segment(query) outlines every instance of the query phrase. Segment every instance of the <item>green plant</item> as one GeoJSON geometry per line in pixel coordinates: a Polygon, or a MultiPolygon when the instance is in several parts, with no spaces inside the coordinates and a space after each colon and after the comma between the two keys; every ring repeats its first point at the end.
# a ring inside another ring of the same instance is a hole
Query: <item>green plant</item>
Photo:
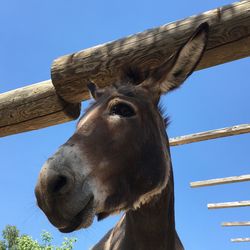
{"type": "Polygon", "coordinates": [[[0,240],[0,250],[72,250],[74,245],[74,243],[78,240],[75,238],[67,238],[66,236],[60,246],[56,246],[52,244],[53,239],[52,235],[48,232],[44,230],[41,234],[41,242],[37,242],[39,241],[33,239],[32,236],[26,235],[25,234],[21,235],[20,234],[19,230],[15,226],[7,225],[3,231],[2,232],[2,236],[3,240],[0,240]]]}

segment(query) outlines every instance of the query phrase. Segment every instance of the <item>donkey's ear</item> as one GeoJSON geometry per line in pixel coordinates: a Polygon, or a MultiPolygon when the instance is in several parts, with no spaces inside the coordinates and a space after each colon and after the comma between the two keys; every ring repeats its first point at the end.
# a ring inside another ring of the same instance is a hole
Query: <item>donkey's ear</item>
{"type": "Polygon", "coordinates": [[[180,50],[171,57],[158,68],[152,72],[151,77],[151,81],[154,81],[160,93],[165,93],[176,88],[178,88],[195,69],[201,59],[207,44],[208,36],[209,25],[207,23],[203,23],[198,27],[194,33],[184,45],[180,49],[180,50]]]}
{"type": "Polygon", "coordinates": [[[90,81],[87,85],[87,87],[89,91],[90,97],[96,100],[102,96],[104,92],[104,89],[98,88],[98,87],[95,83],[91,82],[90,81]]]}
{"type": "Polygon", "coordinates": [[[91,98],[96,99],[97,98],[96,93],[97,95],[97,89],[98,89],[97,85],[92,82],[89,82],[87,85],[87,87],[89,91],[89,93],[91,98]]]}

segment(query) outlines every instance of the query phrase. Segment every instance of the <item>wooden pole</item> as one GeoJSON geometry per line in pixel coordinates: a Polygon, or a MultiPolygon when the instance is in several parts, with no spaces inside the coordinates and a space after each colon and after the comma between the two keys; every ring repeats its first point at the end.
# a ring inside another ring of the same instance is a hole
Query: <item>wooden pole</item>
{"type": "Polygon", "coordinates": [[[232,208],[243,207],[250,206],[250,202],[249,200],[247,201],[239,201],[233,202],[217,203],[211,203],[207,205],[208,209],[213,209],[228,208],[232,208]]]}
{"type": "Polygon", "coordinates": [[[224,227],[241,226],[250,226],[250,221],[246,222],[224,222],[220,225],[224,227]]]}
{"type": "Polygon", "coordinates": [[[202,132],[193,134],[176,137],[169,140],[170,141],[170,145],[173,146],[181,145],[190,143],[219,138],[229,136],[242,134],[250,132],[250,124],[243,124],[241,125],[236,125],[232,127],[223,128],[219,129],[202,132]]]}
{"type": "Polygon", "coordinates": [[[80,113],[80,104],[70,104],[60,98],[56,93],[51,81],[51,80],[31,85],[1,94],[0,95],[0,137],[32,130],[43,128],[49,126],[66,122],[77,118],[80,113]]]}
{"type": "Polygon", "coordinates": [[[237,176],[222,178],[213,179],[201,181],[191,182],[190,185],[192,188],[201,187],[217,185],[223,184],[234,183],[248,181],[250,181],[250,175],[240,175],[242,176],[237,176]]]}
{"type": "Polygon", "coordinates": [[[55,60],[52,65],[51,74],[52,80],[58,94],[64,99],[71,103],[79,102],[88,97],[86,85],[90,80],[96,83],[101,87],[108,85],[118,80],[122,69],[128,65],[135,65],[139,68],[146,70],[156,67],[164,61],[184,43],[194,31],[197,26],[204,22],[208,22],[210,26],[209,41],[205,54],[197,69],[202,69],[245,57],[250,56],[250,1],[240,1],[229,5],[222,7],[194,16],[152,29],[115,41],[87,49],[68,55],[63,56],[55,60]]]}
{"type": "Polygon", "coordinates": [[[232,241],[230,242],[237,243],[246,242],[250,242],[250,238],[235,238],[230,240],[232,241]]]}
{"type": "MultiPolygon", "coordinates": [[[[58,97],[50,80],[31,85],[1,94],[0,95],[0,137],[23,132],[42,128],[66,122],[78,118],[80,111],[80,104],[70,104],[58,97]]],[[[244,124],[240,125],[237,125],[230,127],[207,131],[193,134],[170,138],[170,146],[174,146],[224,137],[242,134],[250,132],[250,124],[244,124]]]]}

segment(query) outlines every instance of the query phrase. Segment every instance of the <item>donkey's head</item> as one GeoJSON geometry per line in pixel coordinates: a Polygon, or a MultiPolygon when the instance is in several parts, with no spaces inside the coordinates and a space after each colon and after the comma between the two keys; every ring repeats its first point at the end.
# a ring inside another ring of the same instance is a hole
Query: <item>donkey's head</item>
{"type": "Polygon", "coordinates": [[[149,201],[166,187],[171,169],[171,162],[167,137],[165,133],[165,125],[162,117],[158,109],[158,102],[161,94],[179,87],[193,71],[200,60],[206,45],[208,29],[208,24],[202,24],[182,48],[159,67],[149,72],[144,76],[133,70],[127,70],[119,83],[103,89],[99,89],[91,82],[88,87],[95,101],[92,105],[78,122],[76,131],[70,139],[50,158],[46,162],[41,171],[35,191],[39,207],[43,210],[51,222],[62,232],[69,232],[90,226],[96,214],[99,220],[110,214],[124,210],[135,209],[144,203],[149,201]]]}

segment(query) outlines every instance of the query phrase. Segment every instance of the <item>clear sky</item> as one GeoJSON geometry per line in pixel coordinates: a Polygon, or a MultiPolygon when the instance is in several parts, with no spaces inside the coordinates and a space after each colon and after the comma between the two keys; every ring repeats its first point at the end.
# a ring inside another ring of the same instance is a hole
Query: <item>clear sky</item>
{"type": "MultiPolygon", "coordinates": [[[[207,1],[185,0],[166,1],[162,0],[132,0],[120,1],[74,0],[70,1],[62,0],[0,0],[0,93],[50,78],[50,66],[53,58],[116,39],[230,3],[230,0],[211,0],[207,1]]],[[[190,181],[246,174],[250,174],[250,134],[249,134],[171,148],[175,178],[177,230],[187,250],[242,250],[250,248],[250,243],[232,244],[229,240],[233,237],[250,237],[250,228],[221,228],[220,223],[224,221],[250,221],[250,208],[243,208],[212,211],[207,211],[206,204],[212,202],[221,202],[241,200],[250,200],[250,183],[233,184],[192,190],[189,186],[190,181]]],[[[168,131],[170,137],[250,122],[249,102],[250,98],[249,71],[250,58],[195,72],[181,89],[162,98],[172,121],[168,131]]],[[[22,232],[38,238],[41,230],[48,230],[54,235],[56,242],[60,242],[64,236],[51,226],[45,217],[35,205],[34,188],[39,171],[43,163],[75,130],[76,120],[69,123],[40,130],[11,136],[0,139],[1,162],[0,167],[0,231],[8,224],[16,225],[22,232]]],[[[89,249],[114,225],[119,217],[112,217],[95,224],[91,228],[70,234],[79,238],[75,249],[89,249]]],[[[86,108],[87,104],[83,102],[83,107],[86,108]]]]}

